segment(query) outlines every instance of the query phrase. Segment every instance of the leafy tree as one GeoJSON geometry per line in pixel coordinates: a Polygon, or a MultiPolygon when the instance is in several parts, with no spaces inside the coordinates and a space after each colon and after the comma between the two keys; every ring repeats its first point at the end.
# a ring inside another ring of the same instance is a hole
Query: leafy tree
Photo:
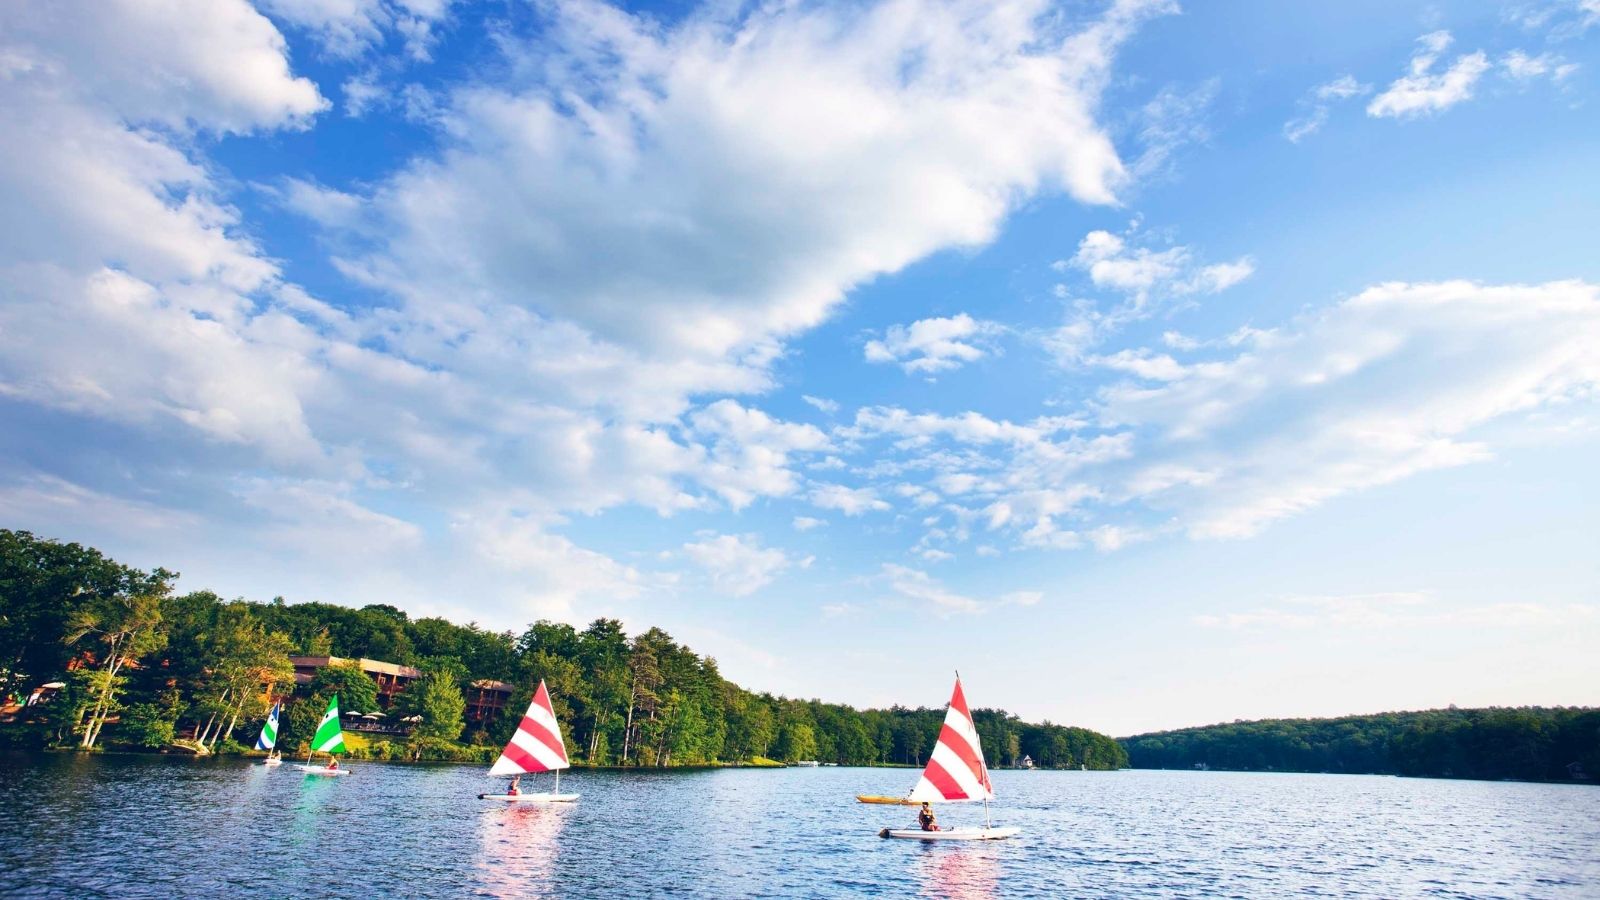
{"type": "Polygon", "coordinates": [[[65,639],[73,618],[121,598],[162,595],[176,575],[160,568],[148,574],[115,562],[92,548],[37,537],[28,532],[0,529],[0,616],[0,698],[26,693],[40,683],[56,679],[66,671],[68,661],[80,651],[65,639]]]}
{"type": "Polygon", "coordinates": [[[126,742],[149,748],[158,748],[173,743],[176,733],[175,724],[183,707],[177,690],[169,690],[162,695],[162,702],[149,702],[130,704],[123,712],[117,730],[118,735],[126,742]]]}
{"type": "Polygon", "coordinates": [[[125,679],[121,673],[127,664],[165,645],[166,636],[162,629],[161,598],[158,593],[98,598],[74,612],[68,619],[65,642],[73,644],[92,636],[103,646],[96,682],[96,697],[89,710],[80,746],[90,749],[94,746],[106,720],[117,708],[118,696],[125,679]]]}
{"type": "Polygon", "coordinates": [[[421,736],[453,741],[460,735],[465,725],[464,717],[465,702],[457,680],[447,672],[435,671],[425,675],[416,683],[410,686],[406,694],[417,694],[416,709],[423,719],[415,732],[421,736]]]}

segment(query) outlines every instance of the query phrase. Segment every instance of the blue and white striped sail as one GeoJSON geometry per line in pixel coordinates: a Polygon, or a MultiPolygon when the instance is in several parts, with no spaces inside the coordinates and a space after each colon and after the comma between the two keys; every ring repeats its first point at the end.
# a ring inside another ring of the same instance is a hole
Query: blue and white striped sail
{"type": "Polygon", "coordinates": [[[273,750],[275,746],[279,724],[280,704],[275,703],[271,709],[255,746],[259,750],[273,750]]]}

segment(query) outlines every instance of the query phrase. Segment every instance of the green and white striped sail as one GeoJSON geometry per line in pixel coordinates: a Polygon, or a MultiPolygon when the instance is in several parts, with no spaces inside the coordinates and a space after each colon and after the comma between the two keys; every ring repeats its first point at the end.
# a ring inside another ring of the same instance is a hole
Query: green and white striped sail
{"type": "Polygon", "coordinates": [[[325,752],[331,754],[342,753],[346,751],[339,720],[340,714],[336,695],[331,698],[328,706],[311,741],[311,749],[315,752],[325,752]]]}
{"type": "Polygon", "coordinates": [[[280,705],[275,703],[270,710],[269,715],[256,744],[256,750],[274,750],[278,731],[280,705]]]}

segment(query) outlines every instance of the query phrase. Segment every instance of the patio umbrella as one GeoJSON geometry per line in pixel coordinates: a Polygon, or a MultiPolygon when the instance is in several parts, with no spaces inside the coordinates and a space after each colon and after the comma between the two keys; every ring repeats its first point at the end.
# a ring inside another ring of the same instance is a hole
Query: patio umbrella
{"type": "Polygon", "coordinates": [[[380,717],[373,713],[367,713],[360,718],[367,720],[376,720],[380,717]]]}

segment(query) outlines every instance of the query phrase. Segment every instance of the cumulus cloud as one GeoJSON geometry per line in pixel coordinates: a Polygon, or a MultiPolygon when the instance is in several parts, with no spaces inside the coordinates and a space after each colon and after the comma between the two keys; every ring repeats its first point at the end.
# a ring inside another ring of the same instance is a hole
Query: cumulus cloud
{"type": "Polygon", "coordinates": [[[725,17],[697,15],[669,29],[592,2],[556,3],[543,39],[507,45],[514,69],[529,76],[457,90],[440,116],[448,146],[438,158],[419,160],[372,193],[371,201],[382,222],[372,251],[350,261],[350,271],[412,303],[438,308],[440,297],[470,298],[474,307],[512,305],[570,323],[613,351],[712,366],[730,358],[736,366],[770,358],[771,342],[819,323],[850,287],[942,248],[985,243],[1018,198],[1054,189],[1090,203],[1111,203],[1125,171],[1091,112],[1116,47],[1137,21],[1167,4],[1118,2],[1104,19],[1073,32],[1036,2],[925,2],[858,7],[783,6],[725,17]]]}
{"type": "Polygon", "coordinates": [[[1436,31],[1418,38],[1418,48],[1411,60],[1408,74],[1394,81],[1367,105],[1368,116],[1383,118],[1415,118],[1441,112],[1472,97],[1474,89],[1481,76],[1491,68],[1487,55],[1480,51],[1461,55],[1441,71],[1434,71],[1435,64],[1454,40],[1448,31],[1436,31]]]}
{"type": "MultiPolygon", "coordinates": [[[[1129,323],[1148,318],[1173,303],[1195,297],[1219,293],[1251,277],[1256,264],[1248,255],[1229,262],[1207,264],[1198,260],[1190,247],[1179,245],[1159,250],[1135,244],[1136,226],[1123,236],[1099,229],[1085,234],[1072,257],[1055,261],[1052,266],[1057,272],[1083,272],[1093,287],[1122,295],[1122,300],[1106,309],[1088,300],[1079,300],[1067,322],[1044,338],[1045,345],[1064,363],[1077,363],[1089,349],[1129,323]]],[[[1068,283],[1057,284],[1058,296],[1070,296],[1068,283]]]]}
{"type": "Polygon", "coordinates": [[[820,508],[837,510],[847,516],[856,517],[868,512],[890,510],[890,504],[880,499],[874,490],[866,487],[854,488],[838,484],[818,484],[812,487],[809,497],[812,503],[820,508]]]}
{"type": "Polygon", "coordinates": [[[706,571],[715,587],[720,591],[738,597],[747,596],[771,583],[780,573],[791,565],[791,561],[782,550],[762,547],[759,538],[754,534],[738,535],[724,534],[685,544],[682,549],[688,557],[706,571]]]}
{"type": "Polygon", "coordinates": [[[801,483],[789,464],[793,453],[820,452],[829,449],[831,443],[823,432],[812,425],[781,422],[756,409],[745,408],[733,400],[723,399],[695,412],[690,418],[695,432],[709,444],[708,459],[697,469],[696,478],[723,497],[733,508],[740,509],[761,496],[784,496],[795,492],[801,483]]]}
{"type": "Polygon", "coordinates": [[[870,362],[899,364],[907,373],[929,375],[958,368],[993,352],[993,339],[1002,329],[997,324],[973,319],[969,314],[962,313],[952,317],[922,319],[907,325],[894,325],[889,328],[882,339],[869,340],[864,347],[865,359],[870,362]]]}

